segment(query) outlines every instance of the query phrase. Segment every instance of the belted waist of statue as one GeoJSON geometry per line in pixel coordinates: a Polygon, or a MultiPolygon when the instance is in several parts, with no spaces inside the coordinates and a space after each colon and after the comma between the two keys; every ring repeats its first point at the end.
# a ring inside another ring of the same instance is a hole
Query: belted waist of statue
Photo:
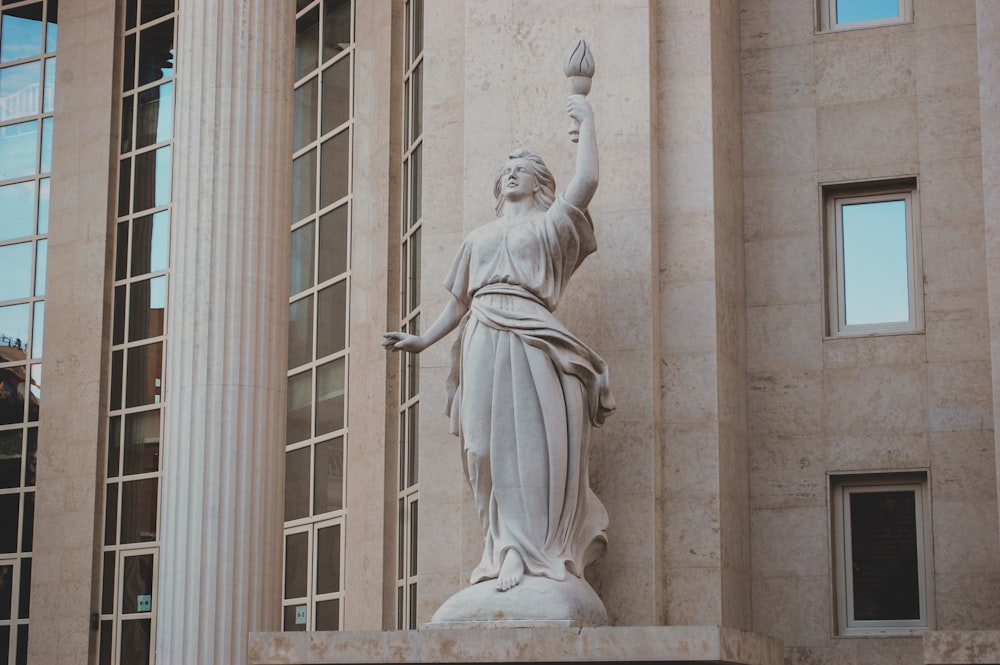
{"type": "Polygon", "coordinates": [[[543,307],[547,310],[551,311],[544,301],[537,295],[520,285],[503,282],[496,282],[484,286],[477,290],[473,295],[473,303],[478,298],[493,295],[505,295],[512,296],[529,300],[543,307]]]}

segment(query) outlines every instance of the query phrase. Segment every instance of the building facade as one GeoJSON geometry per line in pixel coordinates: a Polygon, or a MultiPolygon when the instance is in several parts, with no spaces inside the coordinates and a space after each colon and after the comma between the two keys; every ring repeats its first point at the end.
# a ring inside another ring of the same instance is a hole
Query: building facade
{"type": "Polygon", "coordinates": [[[448,340],[417,356],[387,354],[379,343],[384,330],[425,330],[451,296],[441,287],[463,235],[493,217],[492,180],[510,150],[526,146],[544,156],[559,185],[568,181],[575,153],[568,136],[562,62],[575,39],[586,37],[598,65],[590,98],[597,120],[602,180],[590,208],[599,244],[562,300],[559,317],[609,362],[618,411],[593,437],[590,483],[610,513],[609,553],[586,574],[608,609],[612,627],[718,627],[779,639],[786,664],[995,662],[1000,656],[1000,535],[995,386],[1000,382],[1000,7],[991,0],[557,0],[536,3],[504,0],[4,0],[0,5],[0,260],[11,269],[0,286],[0,663],[327,662],[303,643],[363,642],[385,632],[430,641],[419,628],[467,579],[481,552],[481,531],[445,410],[448,340]]]}

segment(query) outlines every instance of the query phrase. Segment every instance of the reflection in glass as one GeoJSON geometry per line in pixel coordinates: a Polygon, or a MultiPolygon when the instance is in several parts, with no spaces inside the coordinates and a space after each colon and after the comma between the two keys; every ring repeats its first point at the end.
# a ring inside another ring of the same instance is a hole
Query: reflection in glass
{"type": "Polygon", "coordinates": [[[344,204],[325,214],[320,218],[319,235],[319,272],[318,281],[323,282],[347,270],[348,240],[348,204],[344,204]]]}
{"type": "Polygon", "coordinates": [[[45,52],[50,53],[56,50],[58,33],[58,24],[57,14],[58,2],[54,0],[49,0],[47,7],[47,17],[45,47],[45,52]]]}
{"type": "MultiPolygon", "coordinates": [[[[33,547],[33,521],[35,501],[35,494],[32,492],[26,492],[24,496],[22,522],[22,536],[21,551],[26,553],[32,551],[33,547]]],[[[22,615],[21,618],[27,618],[22,615]]]]}
{"type": "Polygon", "coordinates": [[[162,335],[164,331],[164,316],[166,300],[166,275],[149,280],[134,282],[129,286],[130,295],[129,302],[129,340],[133,341],[162,335]]]}
{"type": "Polygon", "coordinates": [[[317,122],[315,109],[317,105],[318,89],[318,77],[313,77],[295,90],[294,101],[294,131],[293,150],[298,150],[316,139],[317,122]]]}
{"type": "Polygon", "coordinates": [[[906,205],[904,200],[846,205],[842,206],[845,316],[847,325],[852,325],[908,321],[910,317],[907,254],[906,205]]]}
{"type": "Polygon", "coordinates": [[[50,178],[39,179],[38,221],[38,226],[37,233],[42,235],[47,234],[49,215],[50,178]]]}
{"type": "Polygon", "coordinates": [[[134,211],[138,212],[146,209],[165,205],[169,202],[170,190],[170,160],[171,146],[166,146],[153,151],[148,151],[135,156],[135,189],[133,207],[134,211]]]}
{"type": "Polygon", "coordinates": [[[422,73],[422,61],[414,70],[412,74],[413,101],[411,106],[413,112],[412,129],[413,138],[416,139],[420,137],[422,133],[422,108],[423,108],[421,96],[422,92],[422,83],[421,79],[422,73]]]}
{"type": "Polygon", "coordinates": [[[42,119],[41,154],[39,169],[39,173],[46,174],[51,172],[52,138],[53,117],[47,117],[42,119]]]}
{"type": "Polygon", "coordinates": [[[421,188],[422,148],[422,144],[417,146],[411,155],[410,164],[410,218],[409,218],[411,226],[421,219],[422,213],[421,188]]]}
{"type": "Polygon", "coordinates": [[[315,211],[316,193],[316,150],[314,149],[293,160],[293,199],[292,222],[297,221],[315,211]]]}
{"type": "MultiPolygon", "coordinates": [[[[146,216],[135,219],[132,224],[131,257],[131,275],[136,276],[165,270],[168,266],[169,231],[169,212],[164,210],[150,216],[146,216]]],[[[121,247],[127,246],[122,242],[121,247]]]]}
{"type": "Polygon", "coordinates": [[[133,33],[126,36],[125,41],[123,68],[123,92],[131,91],[135,85],[135,65],[136,43],[137,35],[133,33]]]}
{"type": "Polygon", "coordinates": [[[301,616],[305,617],[307,605],[299,605],[297,606],[287,606],[283,608],[283,631],[288,632],[305,631],[307,626],[305,619],[300,621],[299,617],[301,612],[301,616]]]}
{"type": "Polygon", "coordinates": [[[317,307],[317,329],[322,332],[317,336],[317,358],[321,358],[327,355],[343,350],[346,344],[347,296],[347,280],[343,280],[318,292],[317,307]]]}
{"type": "Polygon", "coordinates": [[[112,628],[113,622],[109,620],[105,620],[100,623],[99,665],[111,665],[113,644],[112,637],[112,628]]]}
{"type": "Polygon", "coordinates": [[[349,47],[351,40],[351,0],[325,0],[323,59],[324,62],[328,60],[349,47]]]}
{"type": "Polygon", "coordinates": [[[36,301],[33,305],[32,332],[32,339],[30,347],[30,355],[32,359],[37,359],[42,357],[44,340],[44,301],[36,301]]]}
{"type": "Polygon", "coordinates": [[[121,113],[120,152],[123,153],[131,151],[133,146],[132,135],[135,97],[130,95],[123,98],[121,113]]]}
{"type": "Polygon", "coordinates": [[[0,488],[14,488],[21,486],[22,438],[22,429],[0,430],[0,488]]]}
{"type": "Polygon", "coordinates": [[[126,157],[121,160],[119,166],[119,174],[118,181],[119,185],[118,202],[118,216],[126,216],[129,212],[130,200],[131,168],[131,158],[126,157]]]}
{"type": "Polygon", "coordinates": [[[25,470],[25,476],[24,487],[33,487],[36,483],[37,459],[37,427],[29,427],[27,430],[27,438],[25,470]]]}
{"type": "Polygon", "coordinates": [[[138,111],[136,123],[136,148],[142,148],[157,143],[170,140],[172,132],[173,98],[173,82],[169,82],[160,86],[145,90],[138,94],[138,111]]]}
{"type": "Polygon", "coordinates": [[[43,98],[42,109],[44,113],[50,113],[54,111],[54,106],[56,87],[56,58],[50,58],[45,61],[44,75],[43,98]]]}
{"type": "Polygon", "coordinates": [[[173,75],[174,71],[174,21],[170,20],[139,31],[139,40],[138,85],[141,86],[173,75]]]}
{"type": "MultiPolygon", "coordinates": [[[[4,271],[4,277],[0,282],[0,301],[18,299],[30,297],[33,278],[32,261],[32,242],[0,246],[0,264],[4,271]]],[[[22,339],[26,339],[26,329],[25,334],[19,335],[22,339]]],[[[8,332],[0,329],[0,334],[8,332]]]]}
{"type": "MultiPolygon", "coordinates": [[[[13,582],[13,574],[14,568],[12,564],[0,565],[0,620],[9,620],[11,617],[11,613],[13,582]]],[[[3,641],[0,644],[6,644],[9,648],[9,642],[3,641]]],[[[3,640],[3,636],[0,636],[0,640],[3,640]]],[[[4,657],[6,657],[6,652],[3,653],[4,657]]]]}
{"type": "Polygon", "coordinates": [[[350,115],[350,70],[351,62],[350,58],[344,58],[325,70],[322,74],[323,80],[322,119],[322,133],[327,133],[348,120],[350,115]]]}
{"type": "Polygon", "coordinates": [[[320,208],[331,204],[347,195],[350,169],[350,130],[344,130],[321,145],[321,197],[320,208]]]}
{"type": "Polygon", "coordinates": [[[304,597],[307,595],[307,582],[308,536],[307,532],[287,534],[285,548],[285,573],[284,598],[288,599],[304,597]]]}
{"type": "Polygon", "coordinates": [[[137,17],[138,13],[137,10],[138,0],[125,0],[126,12],[126,29],[133,29],[137,24],[137,17]]]}
{"type": "Polygon", "coordinates": [[[156,343],[127,349],[128,356],[126,378],[126,407],[139,406],[159,403],[161,398],[162,384],[161,372],[163,343],[156,343]]]}
{"type": "Polygon", "coordinates": [[[406,415],[408,421],[407,425],[409,433],[409,445],[406,446],[407,452],[407,486],[410,487],[417,483],[419,472],[418,466],[419,454],[419,405],[416,404],[407,410],[406,415]]]}
{"type": "Polygon", "coordinates": [[[836,23],[840,24],[899,17],[899,0],[836,0],[836,23]]]}
{"type": "Polygon", "coordinates": [[[12,179],[35,174],[37,165],[39,124],[37,120],[33,120],[26,122],[0,127],[0,180],[12,179]]]}
{"type": "Polygon", "coordinates": [[[315,446],[313,497],[313,514],[320,514],[343,509],[344,462],[343,437],[337,438],[320,443],[315,446]]]}
{"type": "Polygon", "coordinates": [[[174,10],[175,0],[143,0],[142,4],[141,19],[141,23],[148,23],[169,14],[174,10]]]}
{"type": "Polygon", "coordinates": [[[34,230],[35,189],[33,180],[19,183],[11,184],[0,187],[0,211],[2,211],[2,222],[0,222],[0,241],[32,235],[34,230]]]}
{"type": "Polygon", "coordinates": [[[318,529],[316,537],[316,594],[334,593],[340,590],[340,524],[318,529]]]}
{"type": "Polygon", "coordinates": [[[114,416],[109,419],[108,446],[106,474],[110,479],[119,476],[119,461],[121,430],[121,416],[114,416]]]}
{"type": "Polygon", "coordinates": [[[314,244],[315,225],[311,222],[291,232],[291,254],[290,295],[294,295],[309,287],[313,286],[314,264],[314,244]]]}
{"type": "Polygon", "coordinates": [[[113,323],[113,344],[120,344],[124,342],[125,317],[126,305],[126,285],[121,285],[114,288],[114,301],[113,306],[114,310],[113,323]]]}
{"type": "Polygon", "coordinates": [[[41,88],[41,61],[35,61],[15,66],[0,69],[0,121],[11,120],[20,117],[37,114],[40,108],[41,88]]]}
{"type": "Polygon", "coordinates": [[[146,619],[122,620],[120,631],[120,663],[150,663],[151,619],[146,619]]]}
{"type": "Polygon", "coordinates": [[[118,484],[108,484],[106,489],[105,502],[105,532],[104,545],[112,545],[116,544],[117,528],[118,500],[118,484]]]}
{"type": "Polygon", "coordinates": [[[335,431],[344,427],[345,413],[345,359],[341,357],[316,369],[316,435],[335,431]]]}
{"type": "Polygon", "coordinates": [[[151,596],[153,580],[153,554],[148,554],[124,557],[122,574],[123,578],[122,583],[121,611],[125,614],[131,614],[151,611],[140,607],[139,596],[151,596]]]}
{"type": "Polygon", "coordinates": [[[101,609],[101,614],[111,614],[114,610],[114,596],[115,582],[114,578],[116,553],[112,551],[104,553],[103,558],[102,592],[101,609]]]}
{"type": "Polygon", "coordinates": [[[878,621],[912,620],[921,618],[920,599],[920,577],[916,512],[916,496],[913,490],[877,492],[851,492],[850,497],[851,570],[854,620],[878,621]]]}
{"type": "Polygon", "coordinates": [[[40,55],[42,51],[42,2],[30,5],[6,10],[0,22],[0,62],[7,62],[27,57],[40,55]]]}
{"type": "Polygon", "coordinates": [[[313,295],[290,303],[288,350],[288,368],[294,368],[312,360],[313,318],[313,295]]]}
{"type": "Polygon", "coordinates": [[[154,478],[145,479],[121,483],[122,497],[120,535],[122,544],[128,543],[147,542],[155,540],[157,535],[157,490],[158,480],[154,478]]]}
{"type": "Polygon", "coordinates": [[[284,520],[288,521],[308,516],[309,510],[310,447],[308,446],[286,452],[285,483],[285,509],[284,520]]]}
{"type": "Polygon", "coordinates": [[[408,281],[409,301],[407,306],[409,311],[415,310],[420,305],[420,290],[421,236],[420,229],[417,229],[411,236],[407,244],[409,253],[408,262],[408,274],[406,277],[408,281]]]}
{"type": "Polygon", "coordinates": [[[47,239],[42,239],[36,242],[36,250],[34,284],[34,296],[40,297],[45,295],[45,284],[47,264],[47,239]]]}
{"type": "Polygon", "coordinates": [[[311,434],[310,430],[312,394],[311,372],[307,371],[288,377],[287,407],[286,445],[309,438],[311,434]]]}
{"type": "Polygon", "coordinates": [[[160,410],[154,410],[145,412],[127,415],[125,419],[123,471],[124,475],[156,472],[159,468],[160,418],[160,410]]]}
{"type": "Polygon", "coordinates": [[[316,603],[316,621],[315,630],[320,631],[332,631],[339,630],[339,610],[340,602],[338,598],[333,600],[321,601],[316,603]]]}
{"type": "Polygon", "coordinates": [[[109,409],[116,410],[121,408],[122,390],[122,380],[124,357],[124,350],[112,351],[112,362],[111,375],[109,379],[110,389],[110,400],[109,409]]]}
{"type": "Polygon", "coordinates": [[[317,67],[318,57],[319,29],[319,7],[316,7],[296,20],[296,37],[295,78],[298,79],[317,67]]]}
{"type": "MultiPolygon", "coordinates": [[[[19,506],[19,493],[0,495],[0,553],[11,553],[17,551],[18,518],[20,513],[19,506]]],[[[0,584],[0,593],[9,595],[11,585],[0,584]]],[[[6,604],[9,619],[9,600],[6,604]]],[[[0,601],[1,606],[4,601],[0,601]]]]}

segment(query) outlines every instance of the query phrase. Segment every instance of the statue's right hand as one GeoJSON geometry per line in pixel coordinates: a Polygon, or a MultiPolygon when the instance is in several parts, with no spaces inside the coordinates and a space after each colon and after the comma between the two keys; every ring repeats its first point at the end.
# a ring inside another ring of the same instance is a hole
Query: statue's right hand
{"type": "Polygon", "coordinates": [[[426,346],[422,337],[403,332],[396,331],[384,333],[381,343],[384,348],[391,351],[406,351],[416,353],[422,352],[426,346]]]}

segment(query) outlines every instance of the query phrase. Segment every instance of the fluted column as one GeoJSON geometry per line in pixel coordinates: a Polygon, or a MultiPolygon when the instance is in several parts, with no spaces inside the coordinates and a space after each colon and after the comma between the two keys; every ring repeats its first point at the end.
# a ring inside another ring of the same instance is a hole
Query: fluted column
{"type": "Polygon", "coordinates": [[[269,0],[180,0],[177,50],[178,94],[175,113],[174,198],[165,392],[164,469],[156,658],[158,664],[245,663],[248,632],[279,628],[289,254],[288,250],[291,179],[294,3],[269,0]]]}

